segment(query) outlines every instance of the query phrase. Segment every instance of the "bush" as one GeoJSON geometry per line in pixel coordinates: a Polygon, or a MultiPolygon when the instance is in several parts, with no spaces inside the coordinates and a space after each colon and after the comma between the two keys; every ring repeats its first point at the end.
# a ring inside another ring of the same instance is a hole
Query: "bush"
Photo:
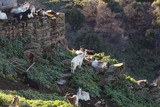
{"type": "Polygon", "coordinates": [[[105,56],[104,52],[102,53],[98,53],[94,54],[93,58],[101,61],[108,61],[108,66],[118,63],[119,62],[115,59],[111,59],[111,56],[105,56]]]}
{"type": "Polygon", "coordinates": [[[25,39],[23,38],[17,38],[15,39],[3,38],[1,36],[0,41],[0,46],[2,46],[2,47],[0,51],[1,52],[7,56],[7,57],[11,57],[15,56],[19,57],[23,57],[23,53],[24,49],[23,48],[23,44],[25,43],[25,39]]]}
{"type": "Polygon", "coordinates": [[[71,26],[73,30],[77,30],[80,29],[84,21],[84,16],[81,12],[81,11],[75,8],[71,8],[73,9],[68,10],[65,15],[66,22],[68,22],[71,26]]]}
{"type": "Polygon", "coordinates": [[[26,73],[28,73],[28,77],[31,79],[36,81],[45,86],[48,85],[52,88],[50,89],[52,89],[57,92],[60,92],[59,88],[55,82],[54,81],[60,78],[61,74],[61,73],[62,72],[57,69],[53,67],[47,65],[37,64],[34,66],[34,69],[31,69],[31,70],[26,73]]]}
{"type": "Polygon", "coordinates": [[[81,71],[77,72],[74,74],[73,75],[71,78],[70,83],[71,81],[71,86],[75,87],[79,88],[77,87],[82,87],[82,90],[88,91],[92,97],[100,96],[100,90],[101,92],[100,88],[99,88],[97,83],[96,83],[99,79],[99,77],[95,74],[92,72],[94,71],[86,70],[86,68],[81,71]]]}
{"type": "Polygon", "coordinates": [[[101,41],[100,37],[97,36],[96,33],[92,32],[86,32],[81,34],[76,38],[75,43],[76,48],[79,48],[80,46],[84,48],[93,50],[98,51],[98,52],[102,50],[103,46],[102,39],[101,41]]]}
{"type": "Polygon", "coordinates": [[[6,60],[0,57],[0,76],[7,75],[10,77],[12,77],[15,73],[13,70],[13,66],[6,60]]]}
{"type": "Polygon", "coordinates": [[[115,0],[102,0],[107,3],[110,8],[113,12],[118,13],[123,12],[123,7],[119,5],[119,3],[115,0]]]}
{"type": "Polygon", "coordinates": [[[153,29],[150,29],[146,30],[146,31],[144,39],[144,45],[146,48],[153,49],[155,48],[156,37],[155,36],[155,31],[153,29]]]}

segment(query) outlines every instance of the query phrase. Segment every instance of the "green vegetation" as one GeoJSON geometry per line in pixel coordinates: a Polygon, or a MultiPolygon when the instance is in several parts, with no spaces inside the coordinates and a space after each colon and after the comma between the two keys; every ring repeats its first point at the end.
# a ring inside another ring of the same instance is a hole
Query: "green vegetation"
{"type": "Polygon", "coordinates": [[[128,75],[124,75],[124,78],[130,82],[133,83],[137,83],[137,80],[136,80],[130,76],[128,75]]]}
{"type": "Polygon", "coordinates": [[[117,103],[119,107],[158,107],[158,104],[155,103],[151,101],[145,99],[133,93],[127,93],[127,90],[123,87],[112,85],[106,85],[105,88],[104,92],[108,95],[107,96],[111,98],[111,100],[117,103]]]}
{"type": "Polygon", "coordinates": [[[123,7],[119,5],[118,0],[102,0],[105,1],[113,12],[118,13],[123,12],[123,7]]]}
{"type": "Polygon", "coordinates": [[[92,71],[86,68],[81,71],[76,71],[75,75],[74,73],[70,81],[71,85],[72,86],[77,88],[78,90],[78,87],[82,87],[82,90],[85,90],[89,92],[92,97],[100,96],[100,91],[101,91],[97,83],[97,82],[99,79],[99,77],[92,71]]]}
{"type": "Polygon", "coordinates": [[[152,49],[154,49],[156,44],[155,40],[156,41],[155,31],[153,29],[149,29],[147,30],[146,31],[144,40],[144,44],[145,48],[152,49]]]}
{"type": "Polygon", "coordinates": [[[1,56],[0,57],[0,77],[5,77],[7,80],[14,81],[16,80],[14,78],[17,76],[16,73],[15,71],[14,73],[13,66],[7,59],[6,61],[6,55],[1,53],[0,51],[0,55],[3,55],[1,56]]]}
{"type": "Polygon", "coordinates": [[[27,99],[38,100],[39,99],[47,101],[48,100],[64,100],[64,97],[60,96],[59,96],[55,93],[51,94],[41,93],[37,91],[34,91],[30,89],[26,90],[14,91],[8,90],[2,91],[6,94],[9,94],[18,95],[22,97],[25,97],[27,99]]]}
{"type": "MultiPolygon", "coordinates": [[[[103,53],[96,53],[93,58],[104,61],[105,60],[109,61],[109,66],[116,63],[121,62],[125,62],[126,66],[126,71],[134,75],[130,76],[125,74],[122,78],[117,76],[115,80],[118,80],[119,84],[123,84],[120,79],[124,80],[131,83],[137,83],[136,79],[148,78],[147,79],[154,79],[154,73],[160,70],[160,58],[159,49],[160,45],[159,42],[160,38],[158,36],[160,33],[159,27],[160,23],[159,6],[160,0],[155,0],[152,4],[142,3],[130,0],[127,1],[123,0],[103,0],[107,4],[97,1],[99,0],[73,0],[69,1],[57,0],[48,0],[50,3],[44,3],[47,0],[39,0],[42,2],[47,5],[47,7],[56,11],[60,10],[66,12],[66,23],[71,26],[73,30],[65,33],[74,35],[73,39],[76,38],[75,41],[71,39],[72,42],[75,42],[75,47],[78,48],[81,46],[85,48],[93,50],[96,52],[105,52],[107,56],[103,53]],[[84,2],[91,2],[85,4],[84,2]],[[116,59],[111,59],[114,57],[116,59]],[[86,8],[85,10],[83,6],[86,8]]],[[[21,96],[20,99],[21,103],[20,107],[26,107],[30,106],[35,107],[70,107],[72,106],[64,101],[64,97],[58,95],[61,91],[56,82],[55,81],[61,78],[62,74],[70,72],[70,64],[66,65],[62,63],[63,60],[70,59],[74,58],[74,54],[65,49],[61,46],[57,45],[51,52],[42,52],[43,59],[36,61],[34,66],[27,72],[27,76],[31,79],[50,89],[51,89],[55,92],[52,94],[48,94],[35,91],[31,90],[22,90],[11,92],[12,93],[21,96]]],[[[0,77],[4,77],[8,80],[15,82],[15,80],[23,79],[23,77],[18,77],[13,65],[13,64],[8,61],[15,56],[22,64],[26,64],[23,53],[25,44],[31,41],[25,37],[15,38],[15,39],[0,37],[0,77]]],[[[116,85],[112,84],[113,85],[106,85],[104,92],[107,98],[109,97],[112,101],[117,103],[118,107],[158,107],[159,105],[154,102],[145,99],[137,95],[133,92],[129,94],[125,86],[116,85]]],[[[98,83],[101,78],[91,69],[86,65],[81,69],[76,69],[76,73],[72,74],[71,78],[69,78],[69,87],[76,89],[80,86],[84,90],[90,93],[91,97],[100,97],[101,90],[98,83]]],[[[0,91],[0,105],[4,106],[5,105],[11,103],[12,96],[6,94],[10,94],[10,92],[4,92],[0,91]]]]}
{"type": "Polygon", "coordinates": [[[79,9],[73,8],[69,10],[68,10],[65,15],[66,21],[67,22],[70,24],[73,30],[77,30],[81,28],[84,21],[84,16],[79,9]]]}
{"type": "Polygon", "coordinates": [[[81,46],[88,49],[94,50],[100,52],[101,51],[103,47],[103,43],[101,39],[99,39],[101,38],[97,36],[95,32],[92,32],[91,31],[82,33],[80,35],[79,34],[75,41],[75,46],[78,48],[81,46]]]}
{"type": "Polygon", "coordinates": [[[101,61],[108,61],[108,66],[110,66],[110,65],[118,63],[119,62],[115,59],[112,59],[111,56],[107,56],[103,53],[105,52],[101,53],[97,53],[92,56],[94,57],[92,58],[97,59],[101,61]]]}
{"type": "MultiPolygon", "coordinates": [[[[41,107],[61,107],[59,106],[64,107],[71,107],[71,105],[64,101],[60,100],[56,100],[52,101],[50,100],[46,101],[40,100],[28,100],[23,97],[21,97],[19,96],[20,103],[20,107],[26,107],[30,106],[34,107],[32,106],[41,107]]],[[[10,103],[12,99],[12,95],[8,95],[4,93],[1,91],[0,92],[0,105],[3,106],[7,104],[11,104],[10,103]]]]}
{"type": "Polygon", "coordinates": [[[16,56],[20,58],[24,57],[23,56],[23,53],[24,49],[23,48],[23,44],[27,42],[25,38],[22,37],[14,39],[0,37],[0,52],[4,54],[7,58],[11,57],[16,56]]]}

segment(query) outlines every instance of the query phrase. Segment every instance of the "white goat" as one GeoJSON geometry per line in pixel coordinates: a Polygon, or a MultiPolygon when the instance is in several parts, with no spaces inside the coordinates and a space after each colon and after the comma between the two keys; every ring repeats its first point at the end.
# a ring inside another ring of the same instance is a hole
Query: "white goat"
{"type": "Polygon", "coordinates": [[[76,50],[75,53],[78,55],[82,54],[84,52],[80,50],[76,50]]]}
{"type": "Polygon", "coordinates": [[[34,5],[33,5],[29,8],[31,9],[31,13],[34,14],[35,14],[36,9],[34,5]]]}
{"type": "Polygon", "coordinates": [[[17,8],[13,8],[10,13],[19,14],[17,13],[25,12],[27,9],[22,6],[21,6],[17,8]]]}
{"type": "Polygon", "coordinates": [[[0,19],[3,20],[8,19],[6,13],[4,13],[0,11],[0,19]]]}
{"type": "Polygon", "coordinates": [[[90,96],[88,92],[82,91],[82,88],[79,88],[77,94],[78,98],[82,100],[86,101],[90,100],[90,96]]]}
{"type": "Polygon", "coordinates": [[[30,3],[28,2],[24,2],[22,6],[24,7],[22,8],[26,8],[24,9],[28,10],[30,6],[30,3]]]}
{"type": "Polygon", "coordinates": [[[25,2],[24,4],[19,7],[15,8],[12,9],[10,13],[18,14],[19,13],[24,12],[29,9],[30,5],[28,2],[25,2]]]}
{"type": "Polygon", "coordinates": [[[102,69],[107,67],[107,63],[109,63],[107,61],[101,62],[97,60],[94,60],[91,65],[91,66],[95,68],[99,68],[102,69]]]}
{"type": "Polygon", "coordinates": [[[81,68],[83,61],[84,57],[85,59],[86,53],[87,52],[84,52],[80,55],[78,55],[71,60],[71,72],[74,73],[74,69],[75,70],[78,65],[80,69],[81,68]]]}

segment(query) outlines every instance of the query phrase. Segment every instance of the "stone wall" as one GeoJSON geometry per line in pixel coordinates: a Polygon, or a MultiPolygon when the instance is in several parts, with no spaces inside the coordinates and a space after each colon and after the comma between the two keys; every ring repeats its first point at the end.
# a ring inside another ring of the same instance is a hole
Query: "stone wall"
{"type": "Polygon", "coordinates": [[[5,9],[9,9],[13,7],[16,7],[17,5],[17,0],[0,0],[0,8],[1,10],[5,9]]]}
{"type": "Polygon", "coordinates": [[[0,34],[1,38],[2,36],[6,37],[15,38],[18,36],[25,36],[31,39],[32,42],[37,42],[43,46],[49,46],[57,43],[58,42],[59,42],[66,45],[65,42],[66,44],[65,35],[64,37],[65,31],[65,17],[64,13],[58,13],[57,17],[50,17],[50,18],[46,16],[37,16],[32,19],[28,20],[25,24],[25,22],[16,23],[12,23],[9,21],[0,21],[0,34]]]}

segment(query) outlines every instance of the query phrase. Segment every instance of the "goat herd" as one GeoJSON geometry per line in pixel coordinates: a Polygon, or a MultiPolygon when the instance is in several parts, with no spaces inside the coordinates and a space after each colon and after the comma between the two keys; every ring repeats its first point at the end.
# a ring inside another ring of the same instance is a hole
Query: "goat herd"
{"type": "Polygon", "coordinates": [[[49,16],[53,16],[57,15],[56,12],[55,12],[51,10],[44,11],[46,10],[44,9],[38,9],[36,12],[36,9],[34,5],[32,5],[28,2],[24,2],[24,3],[20,5],[21,6],[15,8],[9,9],[9,13],[7,13],[8,11],[6,13],[1,11],[0,9],[0,20],[7,20],[8,18],[7,14],[11,13],[16,20],[16,21],[20,22],[21,21],[27,21],[29,19],[34,17],[34,15],[49,16]]]}
{"type": "MultiPolygon", "coordinates": [[[[107,63],[106,61],[102,62],[93,59],[93,53],[94,55],[93,51],[85,49],[87,50],[83,51],[82,47],[80,50],[76,50],[75,53],[78,55],[74,57],[71,61],[71,73],[74,73],[78,65],[79,68],[81,68],[83,62],[83,58],[84,59],[90,62],[92,67],[94,68],[98,68],[105,69],[103,68],[107,67],[107,63]]],[[[79,88],[77,94],[66,93],[65,97],[66,101],[70,103],[73,107],[78,107],[79,103],[79,100],[89,101],[90,99],[90,97],[89,92],[86,92],[81,89],[83,88],[79,88]]],[[[9,107],[19,107],[19,98],[17,96],[13,96],[13,99],[9,107]]]]}
{"type": "MultiPolygon", "coordinates": [[[[85,49],[85,51],[83,51],[82,47],[80,50],[76,50],[75,53],[78,55],[74,57],[71,61],[71,73],[74,73],[77,67],[81,68],[83,61],[84,57],[90,64],[91,62],[91,66],[95,69],[103,69],[107,67],[108,62],[106,61],[100,62],[102,61],[95,60],[93,57],[93,53],[94,55],[93,51],[85,49]]],[[[88,92],[82,91],[82,88],[79,88],[77,93],[76,95],[72,95],[68,93],[67,93],[65,97],[67,101],[71,103],[74,107],[78,107],[78,103],[79,99],[82,100],[86,101],[90,100],[90,96],[88,92]]]]}
{"type": "Polygon", "coordinates": [[[107,67],[108,63],[108,61],[100,61],[96,59],[93,58],[93,54],[94,54],[92,50],[85,49],[85,51],[83,51],[82,47],[80,50],[76,50],[75,53],[78,55],[72,59],[71,62],[71,73],[75,73],[74,72],[78,65],[79,68],[81,68],[83,61],[84,57],[90,64],[91,62],[91,66],[95,69],[97,70],[98,69],[103,69],[107,67]]]}

